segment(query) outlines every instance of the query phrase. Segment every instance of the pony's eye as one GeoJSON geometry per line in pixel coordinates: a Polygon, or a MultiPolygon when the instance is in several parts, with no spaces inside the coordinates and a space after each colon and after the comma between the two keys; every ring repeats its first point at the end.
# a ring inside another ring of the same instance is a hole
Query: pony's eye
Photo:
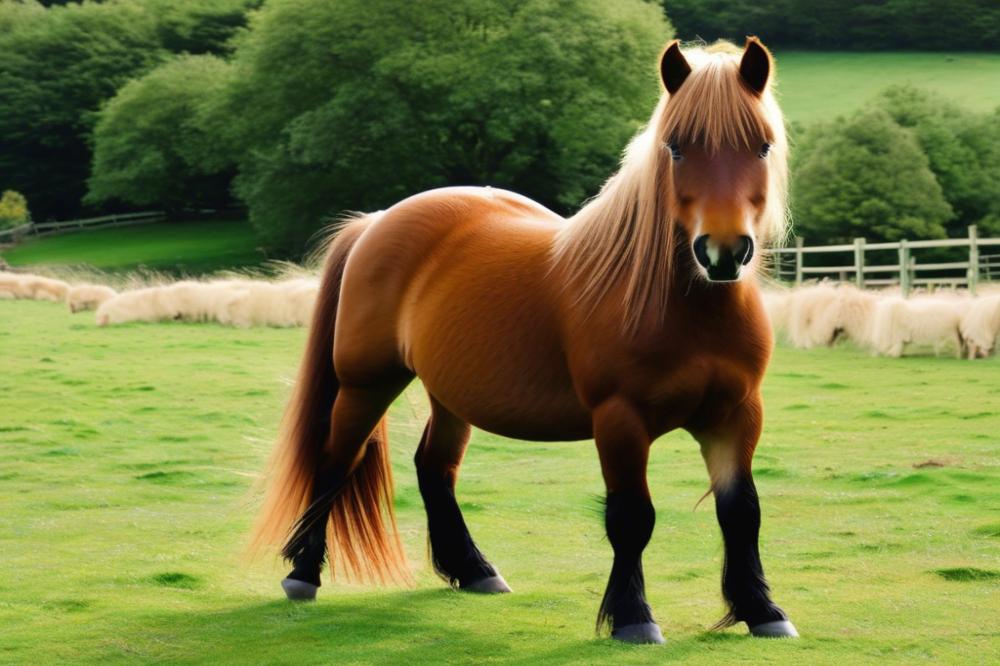
{"type": "Polygon", "coordinates": [[[771,143],[764,143],[758,153],[758,157],[762,159],[766,158],[771,148],[771,143]]]}
{"type": "Polygon", "coordinates": [[[683,159],[683,155],[679,148],[676,144],[672,143],[667,143],[666,146],[670,151],[674,161],[679,161],[683,159]]]}

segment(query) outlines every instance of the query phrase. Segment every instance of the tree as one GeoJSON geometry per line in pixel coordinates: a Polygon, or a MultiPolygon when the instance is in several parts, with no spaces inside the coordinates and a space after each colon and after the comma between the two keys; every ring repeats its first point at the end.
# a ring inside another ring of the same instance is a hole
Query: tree
{"type": "Polygon", "coordinates": [[[18,226],[23,224],[30,220],[30,215],[25,197],[16,191],[10,190],[6,190],[0,197],[0,229],[10,228],[18,226]]]}
{"type": "Polygon", "coordinates": [[[90,136],[98,109],[126,82],[143,74],[168,57],[168,52],[225,53],[229,41],[245,22],[246,13],[260,0],[111,0],[101,3],[73,3],[47,8],[32,0],[15,2],[0,0],[0,187],[12,187],[27,194],[40,219],[79,214],[91,159],[90,136]]]}
{"type": "Polygon", "coordinates": [[[912,132],[899,126],[884,109],[862,110],[849,118],[817,126],[806,132],[799,141],[793,167],[792,211],[797,234],[813,243],[848,242],[855,237],[891,241],[907,238],[940,238],[945,236],[945,224],[952,218],[953,213],[921,147],[912,132]]]}
{"type": "Polygon", "coordinates": [[[93,112],[126,80],[160,59],[154,18],[138,4],[123,2],[104,4],[74,4],[43,10],[18,7],[17,3],[0,3],[0,24],[7,22],[11,28],[0,32],[0,171],[3,187],[12,187],[28,195],[40,219],[76,213],[83,195],[90,154],[87,142],[93,112]]]}
{"type": "Polygon", "coordinates": [[[927,156],[930,167],[942,189],[945,197],[954,210],[955,216],[948,228],[950,236],[963,235],[969,224],[990,224],[989,220],[1000,217],[1000,125],[997,114],[977,114],[963,110],[942,97],[908,86],[896,86],[885,90],[876,100],[876,105],[886,111],[898,125],[911,131],[927,156]]]}
{"type": "Polygon", "coordinates": [[[450,184],[489,184],[513,188],[564,212],[595,191],[612,170],[624,143],[651,111],[657,91],[655,57],[672,32],[658,8],[640,0],[612,3],[583,0],[477,0],[459,3],[449,1],[273,0],[255,14],[234,55],[235,74],[224,94],[207,103],[206,123],[229,148],[240,169],[235,188],[249,208],[252,222],[272,244],[296,251],[328,217],[346,209],[376,210],[423,189],[450,184]]]}
{"type": "Polygon", "coordinates": [[[204,130],[199,121],[200,103],[228,81],[231,69],[222,59],[204,55],[180,57],[127,84],[103,108],[94,131],[94,157],[87,200],[94,202],[116,199],[140,206],[153,205],[170,209],[197,207],[222,207],[230,202],[229,187],[233,171],[213,158],[222,149],[215,143],[213,134],[204,130]]]}

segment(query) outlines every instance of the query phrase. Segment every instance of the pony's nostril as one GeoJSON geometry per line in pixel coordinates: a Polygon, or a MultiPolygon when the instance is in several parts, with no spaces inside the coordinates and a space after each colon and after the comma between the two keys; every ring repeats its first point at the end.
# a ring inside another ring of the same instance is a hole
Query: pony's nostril
{"type": "Polygon", "coordinates": [[[743,265],[747,265],[752,259],[754,252],[754,244],[752,238],[744,235],[740,237],[734,250],[734,257],[743,265]]]}
{"type": "Polygon", "coordinates": [[[711,262],[707,250],[707,245],[709,236],[706,234],[698,237],[693,244],[693,249],[695,257],[699,264],[706,269],[709,268],[711,262]]]}

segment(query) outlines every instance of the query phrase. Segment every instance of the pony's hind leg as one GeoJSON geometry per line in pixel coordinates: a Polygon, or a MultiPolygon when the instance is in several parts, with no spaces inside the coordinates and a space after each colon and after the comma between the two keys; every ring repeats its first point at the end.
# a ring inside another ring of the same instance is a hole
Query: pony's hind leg
{"type": "Polygon", "coordinates": [[[767,637],[798,637],[797,631],[782,609],[772,601],[760,557],[758,542],[761,519],[759,500],[751,472],[750,463],[761,431],[762,411],[759,399],[754,397],[736,408],[724,422],[704,431],[694,433],[700,443],[708,470],[715,501],[717,518],[723,535],[725,555],[721,589],[730,611],[717,623],[716,628],[722,628],[740,622],[746,622],[752,635],[767,637]]]}
{"type": "Polygon", "coordinates": [[[480,552],[469,533],[455,495],[457,475],[470,435],[470,426],[449,412],[431,397],[432,413],[415,456],[418,481],[427,514],[429,539],[434,568],[440,576],[459,589],[484,593],[503,593],[511,591],[506,582],[480,552]]]}
{"type": "Polygon", "coordinates": [[[315,598],[323,565],[327,557],[327,529],[331,511],[338,494],[345,490],[352,475],[369,455],[378,455],[374,448],[387,445],[379,424],[388,407],[400,391],[398,386],[363,389],[340,387],[331,413],[329,434],[323,450],[322,459],[314,472],[310,504],[299,518],[283,550],[284,558],[292,563],[293,568],[281,584],[290,600],[307,600],[315,598]]]}
{"type": "Polygon", "coordinates": [[[600,405],[593,413],[594,434],[607,491],[605,521],[607,534],[614,551],[613,565],[604,597],[600,607],[597,623],[598,631],[607,626],[613,638],[632,643],[663,643],[664,639],[644,595],[644,578],[641,557],[651,537],[655,520],[655,513],[649,493],[646,476],[650,439],[640,414],[624,400],[613,398],[600,405]]]}

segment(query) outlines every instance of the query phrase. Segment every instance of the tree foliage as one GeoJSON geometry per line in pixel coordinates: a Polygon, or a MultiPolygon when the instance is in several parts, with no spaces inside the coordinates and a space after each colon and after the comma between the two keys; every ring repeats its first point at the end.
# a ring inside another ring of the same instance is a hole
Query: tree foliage
{"type": "Polygon", "coordinates": [[[103,109],[94,131],[94,157],[88,200],[96,202],[116,199],[140,206],[153,205],[170,209],[225,206],[229,201],[230,170],[216,166],[215,155],[219,150],[211,133],[205,131],[199,121],[199,109],[202,102],[224,86],[232,69],[222,60],[213,56],[182,56],[158,68],[141,78],[127,83],[103,109]]]}
{"type": "Polygon", "coordinates": [[[614,167],[615,157],[652,108],[657,90],[654,58],[672,31],[657,7],[639,0],[606,4],[595,0],[476,0],[460,3],[441,0],[413,3],[402,0],[367,1],[273,0],[257,13],[233,56],[236,76],[205,121],[218,132],[239,166],[236,190],[248,205],[253,223],[273,244],[297,249],[328,217],[345,209],[376,210],[420,190],[448,184],[489,184],[511,188],[564,211],[594,191],[614,167]]]}
{"type": "Polygon", "coordinates": [[[931,50],[997,50],[1000,46],[1000,4],[993,0],[869,0],[663,0],[663,5],[683,39],[742,39],[747,35],[758,35],[770,46],[816,49],[892,50],[896,49],[931,50]]]}
{"type": "Polygon", "coordinates": [[[977,224],[982,235],[1000,235],[1000,109],[991,114],[977,114],[963,110],[944,99],[913,87],[899,86],[886,89],[863,109],[848,118],[810,128],[798,139],[793,158],[793,209],[797,232],[814,243],[846,241],[858,236],[881,239],[954,237],[966,235],[967,225],[977,224]]]}
{"type": "Polygon", "coordinates": [[[91,156],[90,135],[97,111],[123,84],[163,61],[170,51],[220,52],[242,23],[247,9],[256,5],[256,0],[125,0],[46,7],[34,1],[0,0],[0,187],[12,187],[27,194],[40,219],[77,214],[84,194],[91,156]]]}
{"type": "Polygon", "coordinates": [[[816,126],[805,133],[798,143],[793,169],[793,211],[796,233],[811,242],[848,242],[855,237],[891,241],[907,238],[940,238],[945,236],[945,226],[954,214],[914,134],[899,126],[888,113],[881,109],[863,110],[849,118],[816,126]]]}
{"type": "Polygon", "coordinates": [[[985,234],[1000,234],[997,224],[1000,219],[1000,109],[991,114],[975,114],[959,108],[946,99],[912,87],[894,87],[885,90],[875,103],[888,113],[898,125],[911,131],[927,156],[930,167],[955,214],[949,226],[949,236],[963,235],[968,224],[977,224],[985,234]]]}
{"type": "Polygon", "coordinates": [[[0,229],[10,228],[18,226],[28,221],[30,217],[26,198],[18,192],[11,190],[6,190],[0,197],[0,229]]]}

